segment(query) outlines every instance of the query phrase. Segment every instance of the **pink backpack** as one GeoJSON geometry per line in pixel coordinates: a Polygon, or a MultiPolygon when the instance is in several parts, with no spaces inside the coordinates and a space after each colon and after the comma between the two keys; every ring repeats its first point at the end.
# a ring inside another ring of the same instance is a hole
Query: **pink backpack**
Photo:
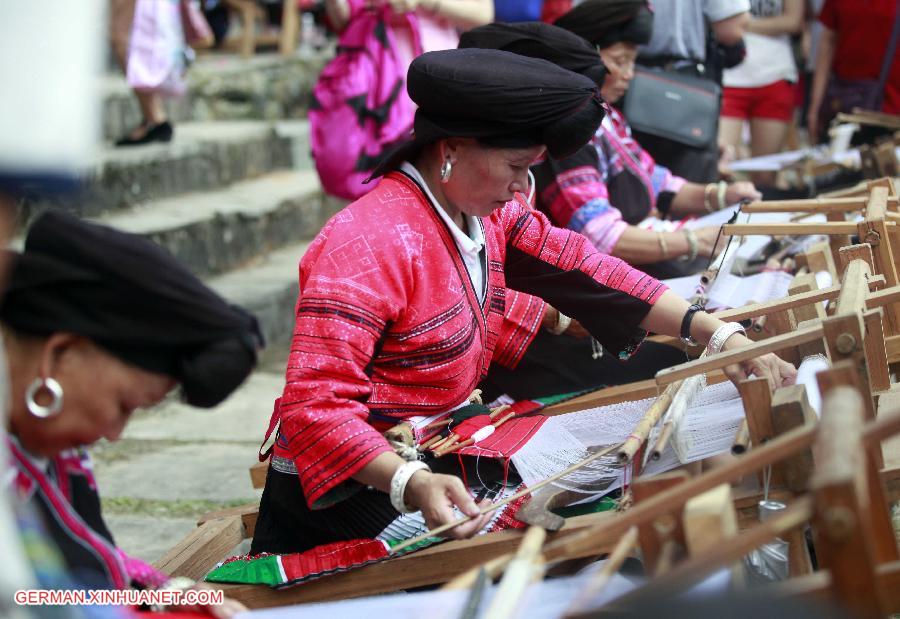
{"type": "MultiPolygon", "coordinates": [[[[393,146],[409,137],[416,108],[407,95],[405,81],[407,69],[398,56],[390,22],[392,15],[388,7],[374,11],[363,10],[361,0],[351,1],[351,19],[340,39],[336,57],[325,66],[313,90],[313,100],[309,110],[311,150],[323,188],[330,194],[349,199],[356,199],[374,186],[363,184],[383,154],[393,146]]],[[[417,55],[421,53],[421,43],[418,37],[418,24],[414,14],[409,13],[404,16],[410,23],[417,55]]]]}

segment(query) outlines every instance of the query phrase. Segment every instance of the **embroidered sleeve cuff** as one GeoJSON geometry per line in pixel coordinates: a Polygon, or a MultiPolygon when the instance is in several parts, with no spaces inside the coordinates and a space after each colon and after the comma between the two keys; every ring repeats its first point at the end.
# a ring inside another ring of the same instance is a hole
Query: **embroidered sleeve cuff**
{"type": "Polygon", "coordinates": [[[541,326],[545,305],[544,301],[536,297],[512,290],[507,288],[506,309],[495,349],[491,360],[509,369],[515,369],[538,332],[541,326]]]}
{"type": "MultiPolygon", "coordinates": [[[[379,454],[392,451],[386,439],[366,422],[355,416],[311,424],[289,441],[289,447],[304,494],[310,507],[320,507],[319,501],[332,490],[348,481],[379,454]]],[[[332,495],[326,500],[333,503],[350,495],[340,491],[336,495],[332,495]]],[[[285,435],[291,430],[286,427],[285,435]]]]}

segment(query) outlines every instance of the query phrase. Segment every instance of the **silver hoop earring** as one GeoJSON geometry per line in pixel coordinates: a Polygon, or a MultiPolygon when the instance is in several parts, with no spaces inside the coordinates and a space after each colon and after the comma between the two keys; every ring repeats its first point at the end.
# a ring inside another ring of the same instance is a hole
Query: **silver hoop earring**
{"type": "Polygon", "coordinates": [[[452,173],[452,164],[449,158],[444,160],[444,161],[441,167],[440,174],[440,179],[442,183],[446,183],[449,179],[452,173]]]}
{"type": "Polygon", "coordinates": [[[61,411],[63,404],[63,390],[60,384],[53,378],[45,378],[37,377],[31,382],[26,391],[25,398],[27,410],[34,416],[40,418],[48,418],[56,415],[61,411]],[[50,394],[52,399],[50,403],[46,406],[38,404],[35,400],[35,395],[44,387],[50,394]]]}

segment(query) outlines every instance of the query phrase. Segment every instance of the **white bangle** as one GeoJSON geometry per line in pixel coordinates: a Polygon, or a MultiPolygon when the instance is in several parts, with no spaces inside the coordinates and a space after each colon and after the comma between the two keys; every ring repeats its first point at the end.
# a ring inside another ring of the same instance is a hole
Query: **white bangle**
{"type": "Polygon", "coordinates": [[[572,319],[557,310],[558,316],[556,323],[553,327],[549,329],[550,333],[556,335],[560,335],[564,333],[569,327],[572,321],[572,319]]]}
{"type": "Polygon", "coordinates": [[[423,462],[419,461],[411,461],[403,464],[397,469],[392,477],[390,485],[390,501],[395,510],[401,513],[411,513],[419,510],[416,508],[411,508],[406,505],[404,498],[405,490],[408,482],[413,474],[421,470],[428,470],[430,473],[430,467],[423,462]]]}
{"type": "Polygon", "coordinates": [[[697,236],[694,230],[685,228],[682,231],[688,244],[688,253],[680,257],[680,260],[689,262],[694,260],[697,258],[699,250],[699,245],[697,236]]]}
{"type": "Polygon", "coordinates": [[[736,333],[740,332],[746,334],[744,327],[739,322],[729,322],[716,329],[709,341],[707,347],[707,355],[713,355],[721,352],[727,339],[736,333]]]}
{"type": "Polygon", "coordinates": [[[718,183],[718,189],[717,193],[718,203],[718,210],[723,210],[728,206],[726,202],[726,194],[728,186],[726,182],[720,180],[718,183]]]}

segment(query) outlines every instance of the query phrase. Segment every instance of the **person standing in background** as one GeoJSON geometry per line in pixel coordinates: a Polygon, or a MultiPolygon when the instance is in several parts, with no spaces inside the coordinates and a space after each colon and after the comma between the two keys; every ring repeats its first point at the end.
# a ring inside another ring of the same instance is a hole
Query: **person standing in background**
{"type": "MultiPolygon", "coordinates": [[[[893,114],[900,114],[900,65],[897,61],[897,44],[900,37],[900,0],[826,0],[819,15],[819,20],[823,27],[816,52],[811,100],[808,115],[808,124],[811,138],[822,136],[832,118],[839,112],[850,112],[855,107],[893,114]]],[[[888,130],[868,127],[857,134],[856,142],[865,142],[888,130]]]]}
{"type": "Polygon", "coordinates": [[[403,66],[408,66],[415,57],[414,37],[410,29],[408,20],[403,18],[404,13],[415,12],[417,19],[422,53],[455,48],[458,42],[458,29],[466,29],[491,22],[494,18],[493,0],[366,0],[362,3],[358,0],[325,0],[326,14],[331,25],[337,32],[341,32],[347,25],[351,16],[353,5],[363,4],[370,10],[387,4],[392,8],[397,18],[392,21],[399,52],[406,61],[403,66]]]}
{"type": "MultiPolygon", "coordinates": [[[[134,89],[134,93],[139,104],[143,118],[143,122],[126,135],[116,141],[116,146],[133,146],[156,142],[171,142],[174,133],[173,126],[169,121],[161,94],[151,91],[134,89]]],[[[129,45],[134,19],[136,0],[110,0],[109,9],[109,35],[114,54],[123,72],[127,73],[129,54],[129,45]]]]}
{"type": "MultiPolygon", "coordinates": [[[[707,19],[715,41],[726,48],[740,45],[749,18],[750,0],[655,0],[653,4],[656,23],[666,24],[666,28],[655,28],[650,41],[640,52],[639,64],[650,67],[660,67],[698,76],[713,81],[719,81],[707,56],[707,19]]],[[[665,166],[675,174],[694,182],[706,183],[718,180],[719,149],[716,140],[711,140],[707,148],[692,148],[665,138],[635,131],[634,136],[658,163],[665,166]]]]}
{"type": "MultiPolygon", "coordinates": [[[[742,145],[744,124],[749,122],[751,156],[758,156],[781,152],[793,117],[795,95],[793,85],[799,79],[791,47],[790,37],[800,32],[803,25],[804,0],[751,0],[751,13],[753,17],[745,32],[746,58],[736,67],[725,70],[722,108],[719,132],[719,144],[737,149],[742,145]]],[[[751,175],[755,184],[768,187],[775,184],[775,174],[771,172],[759,172],[751,175]]]]}

